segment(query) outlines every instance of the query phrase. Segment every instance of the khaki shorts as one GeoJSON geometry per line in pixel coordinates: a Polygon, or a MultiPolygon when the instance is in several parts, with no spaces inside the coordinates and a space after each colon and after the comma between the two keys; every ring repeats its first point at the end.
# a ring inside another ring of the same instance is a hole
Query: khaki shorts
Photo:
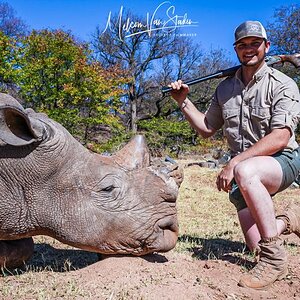
{"type": "MultiPolygon", "coordinates": [[[[283,176],[280,188],[277,192],[283,191],[291,185],[299,175],[300,167],[300,146],[292,152],[288,151],[281,151],[273,155],[272,155],[280,164],[283,172],[283,176]]],[[[232,185],[232,189],[229,193],[229,199],[235,206],[238,212],[242,209],[248,207],[240,191],[238,186],[234,180],[232,185]]],[[[276,194],[270,195],[272,196],[276,194]]]]}

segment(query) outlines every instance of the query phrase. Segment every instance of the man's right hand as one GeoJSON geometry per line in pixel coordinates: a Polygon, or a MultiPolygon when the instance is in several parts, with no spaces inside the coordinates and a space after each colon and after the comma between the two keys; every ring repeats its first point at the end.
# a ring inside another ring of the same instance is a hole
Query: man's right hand
{"type": "Polygon", "coordinates": [[[170,88],[171,86],[173,90],[170,93],[173,99],[177,102],[180,107],[185,99],[186,99],[189,92],[189,87],[180,80],[173,82],[169,85],[170,88]]]}

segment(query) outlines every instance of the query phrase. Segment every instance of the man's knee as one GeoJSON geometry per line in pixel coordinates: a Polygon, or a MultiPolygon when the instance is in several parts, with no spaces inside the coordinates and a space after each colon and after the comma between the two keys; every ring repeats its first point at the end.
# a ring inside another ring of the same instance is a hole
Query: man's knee
{"type": "Polygon", "coordinates": [[[253,180],[261,181],[261,177],[259,173],[257,172],[257,168],[254,167],[254,164],[251,163],[251,159],[248,159],[248,160],[240,162],[240,163],[236,165],[233,171],[233,174],[236,182],[238,183],[239,187],[243,189],[245,185],[246,185],[250,182],[253,182],[253,180]]]}
{"type": "Polygon", "coordinates": [[[250,170],[249,166],[246,165],[249,165],[245,162],[239,162],[235,167],[233,171],[233,174],[236,181],[240,183],[241,181],[250,176],[249,172],[250,170]]]}

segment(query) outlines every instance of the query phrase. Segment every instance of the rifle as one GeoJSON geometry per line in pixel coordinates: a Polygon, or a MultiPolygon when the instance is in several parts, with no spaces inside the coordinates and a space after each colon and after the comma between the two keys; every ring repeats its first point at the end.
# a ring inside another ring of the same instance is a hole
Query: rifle
{"type": "MultiPolygon", "coordinates": [[[[293,54],[291,55],[281,55],[267,56],[265,57],[265,61],[268,66],[272,66],[277,64],[280,63],[285,64],[283,63],[287,62],[291,63],[294,67],[299,68],[300,66],[300,54],[293,54]]],[[[240,68],[240,65],[223,70],[220,70],[212,74],[198,78],[185,82],[185,84],[190,85],[191,85],[215,78],[222,78],[234,75],[236,71],[240,68]]],[[[172,88],[167,86],[163,86],[165,87],[162,87],[162,91],[163,95],[168,92],[172,91],[172,88]]]]}

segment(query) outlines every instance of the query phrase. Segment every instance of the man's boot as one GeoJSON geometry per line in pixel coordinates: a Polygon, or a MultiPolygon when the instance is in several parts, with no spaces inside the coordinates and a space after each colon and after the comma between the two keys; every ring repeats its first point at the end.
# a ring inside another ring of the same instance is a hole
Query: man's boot
{"type": "Polygon", "coordinates": [[[285,250],[283,246],[282,240],[277,236],[275,237],[262,239],[258,244],[260,248],[259,260],[256,266],[246,275],[242,276],[238,284],[239,286],[252,288],[255,289],[264,289],[268,287],[277,280],[285,278],[288,272],[287,265],[287,258],[285,250]]]}
{"type": "Polygon", "coordinates": [[[286,230],[282,233],[284,234],[288,234],[295,233],[299,238],[300,236],[300,206],[295,204],[289,204],[283,213],[277,216],[276,219],[280,219],[283,220],[286,225],[286,230]]]}

